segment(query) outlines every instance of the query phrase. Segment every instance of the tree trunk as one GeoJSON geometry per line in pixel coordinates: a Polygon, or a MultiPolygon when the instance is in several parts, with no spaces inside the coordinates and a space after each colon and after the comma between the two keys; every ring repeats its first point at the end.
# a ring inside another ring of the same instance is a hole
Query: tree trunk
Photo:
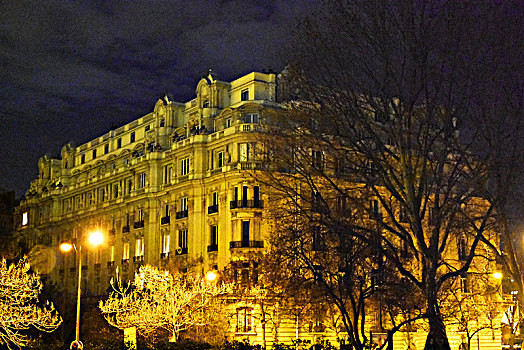
{"type": "Polygon", "coordinates": [[[437,297],[428,299],[428,307],[427,312],[428,316],[429,330],[426,341],[424,350],[450,350],[450,346],[448,340],[444,324],[442,318],[440,314],[438,305],[436,298],[437,297]]]}

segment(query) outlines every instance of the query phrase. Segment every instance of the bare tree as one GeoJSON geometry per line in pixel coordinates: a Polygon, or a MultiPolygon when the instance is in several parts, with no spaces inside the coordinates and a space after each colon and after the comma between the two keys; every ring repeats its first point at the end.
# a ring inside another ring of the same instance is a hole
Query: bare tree
{"type": "Polygon", "coordinates": [[[17,263],[9,264],[3,258],[0,263],[0,344],[5,345],[10,349],[12,345],[19,348],[27,345],[30,340],[29,336],[22,332],[34,328],[40,331],[49,332],[56,330],[63,321],[54,308],[52,304],[46,301],[45,305],[41,306],[39,302],[38,297],[43,287],[39,277],[36,273],[29,272],[30,268],[29,263],[24,259],[19,260],[17,263]]]}
{"type": "MultiPolygon", "coordinates": [[[[296,214],[319,211],[325,227],[336,227],[337,222],[344,221],[346,237],[341,242],[356,240],[373,248],[423,295],[429,329],[425,349],[450,349],[439,305],[439,296],[443,287],[463,275],[480,260],[476,250],[486,245],[497,246],[498,237],[495,233],[496,213],[511,187],[509,182],[499,181],[500,188],[493,192],[490,182],[505,144],[498,141],[500,134],[483,132],[508,116],[522,120],[522,75],[521,13],[513,11],[513,2],[441,1],[341,1],[326,1],[323,10],[304,24],[292,52],[289,69],[283,75],[288,84],[281,84],[281,98],[289,100],[284,113],[276,113],[268,128],[267,155],[274,163],[267,183],[292,205],[307,209],[296,214]],[[336,210],[339,204],[349,207],[351,218],[342,221],[336,210]]],[[[508,131],[513,141],[519,135],[517,128],[508,131]]],[[[316,233],[303,226],[299,232],[316,233]]]]}
{"type": "Polygon", "coordinates": [[[120,329],[135,327],[142,333],[147,334],[159,329],[166,329],[171,335],[171,341],[177,341],[180,332],[195,326],[206,325],[217,321],[221,314],[223,305],[218,297],[230,292],[230,286],[222,283],[209,282],[204,278],[179,275],[173,275],[168,272],[147,265],[141,267],[134,280],[127,288],[120,283],[114,286],[114,290],[108,299],[100,301],[99,307],[107,321],[112,325],[120,329]]]}

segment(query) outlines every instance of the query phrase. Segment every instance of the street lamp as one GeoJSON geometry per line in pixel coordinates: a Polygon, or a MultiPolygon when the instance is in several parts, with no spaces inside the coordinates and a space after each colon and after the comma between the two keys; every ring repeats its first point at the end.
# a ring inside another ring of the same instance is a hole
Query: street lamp
{"type": "MultiPolygon", "coordinates": [[[[81,286],[82,264],[82,246],[80,243],[77,245],[71,242],[64,242],[60,244],[60,250],[63,252],[68,252],[74,249],[78,256],[78,272],[77,295],[77,304],[76,325],[75,340],[71,343],[70,350],[76,349],[80,350],[83,349],[83,343],[79,340],[80,324],[80,316],[81,294],[81,286]]],[[[88,240],[91,245],[95,247],[99,245],[103,242],[104,238],[103,234],[98,231],[96,231],[89,234],[88,240]]]]}
{"type": "Polygon", "coordinates": [[[211,282],[215,281],[218,276],[216,272],[212,270],[206,273],[206,277],[205,275],[207,281],[211,282]]]}

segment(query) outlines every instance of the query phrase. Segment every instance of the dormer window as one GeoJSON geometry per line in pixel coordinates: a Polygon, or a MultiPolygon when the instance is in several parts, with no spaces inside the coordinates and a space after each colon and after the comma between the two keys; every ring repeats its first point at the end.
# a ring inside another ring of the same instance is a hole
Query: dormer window
{"type": "Polygon", "coordinates": [[[241,91],[241,101],[245,101],[249,100],[249,89],[246,89],[241,91]]]}
{"type": "Polygon", "coordinates": [[[210,101],[204,101],[202,107],[203,108],[208,108],[210,107],[209,102],[210,101]]]}
{"type": "Polygon", "coordinates": [[[161,118],[163,119],[160,119],[160,127],[165,127],[165,119],[161,118]]]}

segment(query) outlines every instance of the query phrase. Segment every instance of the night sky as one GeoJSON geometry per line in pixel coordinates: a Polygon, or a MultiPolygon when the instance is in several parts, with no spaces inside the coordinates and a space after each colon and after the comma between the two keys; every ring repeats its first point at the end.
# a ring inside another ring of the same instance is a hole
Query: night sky
{"type": "Polygon", "coordinates": [[[55,0],[35,1],[18,0],[0,2],[0,188],[15,190],[18,197],[24,194],[33,178],[37,178],[37,160],[46,153],[57,157],[63,145],[69,142],[79,145],[152,111],[156,100],[170,92],[177,101],[183,102],[192,98],[198,80],[211,68],[221,80],[229,81],[253,70],[283,69],[285,57],[283,48],[292,40],[292,33],[298,22],[308,14],[315,12],[315,1],[294,0],[256,1],[159,1],[149,0],[127,1],[59,1],[55,0]]]}

